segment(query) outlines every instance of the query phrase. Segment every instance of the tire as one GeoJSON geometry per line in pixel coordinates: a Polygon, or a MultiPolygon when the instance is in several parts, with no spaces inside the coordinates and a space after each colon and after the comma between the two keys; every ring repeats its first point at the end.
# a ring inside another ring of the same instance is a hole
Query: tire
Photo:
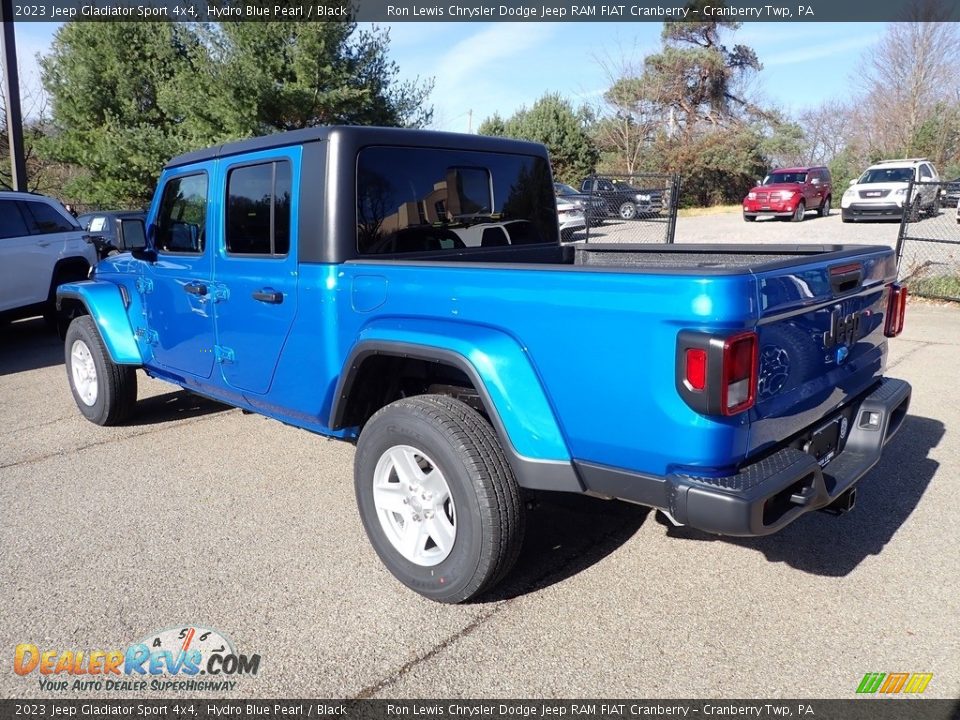
{"type": "Polygon", "coordinates": [[[637,215],[637,208],[635,203],[629,201],[625,201],[618,207],[618,214],[621,219],[626,220],[633,220],[637,215]]]}
{"type": "Polygon", "coordinates": [[[756,215],[752,215],[744,214],[743,217],[744,221],[749,222],[755,222],[757,218],[756,215]]]}
{"type": "Polygon", "coordinates": [[[66,370],[72,394],[81,413],[90,421],[101,426],[118,425],[130,418],[134,410],[137,397],[136,369],[132,366],[118,365],[112,362],[94,322],[89,315],[82,315],[74,319],[67,330],[65,338],[65,358],[66,370]]]}
{"type": "Polygon", "coordinates": [[[790,219],[793,222],[801,222],[803,221],[806,209],[805,203],[802,199],[798,204],[794,213],[790,219]]]}
{"type": "Polygon", "coordinates": [[[929,217],[936,217],[940,214],[941,206],[941,201],[939,193],[934,199],[929,212],[929,217]]]}
{"type": "Polygon", "coordinates": [[[818,210],[819,217],[826,217],[830,215],[831,209],[831,196],[826,196],[821,206],[818,210]]]}
{"type": "Polygon", "coordinates": [[[480,414],[462,402],[442,395],[425,395],[398,400],[377,412],[366,424],[358,440],[354,471],[355,489],[360,517],[373,547],[388,570],[407,587],[432,600],[447,603],[465,602],[494,587],[514,565],[524,537],[525,516],[518,486],[492,427],[480,414]]]}
{"type": "Polygon", "coordinates": [[[921,209],[921,200],[919,196],[913,201],[909,210],[908,222],[913,223],[920,221],[921,209]]]}

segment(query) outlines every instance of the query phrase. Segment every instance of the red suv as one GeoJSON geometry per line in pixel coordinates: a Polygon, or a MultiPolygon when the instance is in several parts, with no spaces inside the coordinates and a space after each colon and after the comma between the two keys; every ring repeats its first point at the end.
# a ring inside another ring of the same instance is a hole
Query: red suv
{"type": "Polygon", "coordinates": [[[753,188],[743,200],[743,216],[745,221],[755,221],[758,216],[773,216],[789,218],[797,222],[802,221],[807,210],[817,210],[820,216],[830,215],[832,196],[832,182],[829,170],[825,167],[797,167],[774,170],[757,186],[753,188]]]}

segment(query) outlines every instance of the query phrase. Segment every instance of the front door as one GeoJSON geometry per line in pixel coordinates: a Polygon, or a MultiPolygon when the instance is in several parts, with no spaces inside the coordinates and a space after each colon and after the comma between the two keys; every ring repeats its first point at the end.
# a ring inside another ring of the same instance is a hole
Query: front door
{"type": "Polygon", "coordinates": [[[211,376],[215,356],[214,335],[214,313],[215,295],[212,285],[212,255],[207,207],[210,167],[201,167],[166,177],[160,201],[152,222],[153,247],[157,253],[156,262],[146,263],[138,287],[146,312],[146,337],[141,340],[152,345],[154,362],[178,375],[191,375],[204,380],[211,376]]]}
{"type": "Polygon", "coordinates": [[[298,209],[297,194],[292,192],[293,178],[299,176],[300,148],[284,148],[238,158],[222,168],[218,195],[223,198],[224,213],[219,225],[221,238],[215,260],[215,281],[225,298],[216,305],[217,342],[222,352],[221,370],[225,383],[238,390],[258,394],[268,393],[281,352],[297,311],[298,294],[297,225],[298,209]]]}

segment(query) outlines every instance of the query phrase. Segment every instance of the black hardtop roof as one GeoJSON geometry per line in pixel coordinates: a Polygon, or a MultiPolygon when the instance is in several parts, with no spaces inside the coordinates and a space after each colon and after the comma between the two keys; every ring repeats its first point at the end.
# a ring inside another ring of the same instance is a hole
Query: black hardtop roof
{"type": "Polygon", "coordinates": [[[325,126],[278,133],[219,145],[183,154],[170,160],[166,167],[171,168],[223,157],[281,147],[335,139],[340,139],[358,147],[370,145],[422,146],[479,151],[496,151],[547,157],[543,144],[497,137],[436,131],[362,126],[325,126]]]}

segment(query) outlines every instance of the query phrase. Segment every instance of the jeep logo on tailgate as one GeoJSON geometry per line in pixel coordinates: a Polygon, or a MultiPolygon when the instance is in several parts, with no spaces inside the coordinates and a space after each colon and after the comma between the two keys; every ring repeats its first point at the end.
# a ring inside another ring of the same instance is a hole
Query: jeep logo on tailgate
{"type": "Polygon", "coordinates": [[[830,329],[824,336],[824,349],[830,349],[838,345],[852,345],[857,339],[859,335],[860,320],[863,313],[859,312],[843,315],[841,308],[838,306],[833,309],[830,320],[830,329]]]}

